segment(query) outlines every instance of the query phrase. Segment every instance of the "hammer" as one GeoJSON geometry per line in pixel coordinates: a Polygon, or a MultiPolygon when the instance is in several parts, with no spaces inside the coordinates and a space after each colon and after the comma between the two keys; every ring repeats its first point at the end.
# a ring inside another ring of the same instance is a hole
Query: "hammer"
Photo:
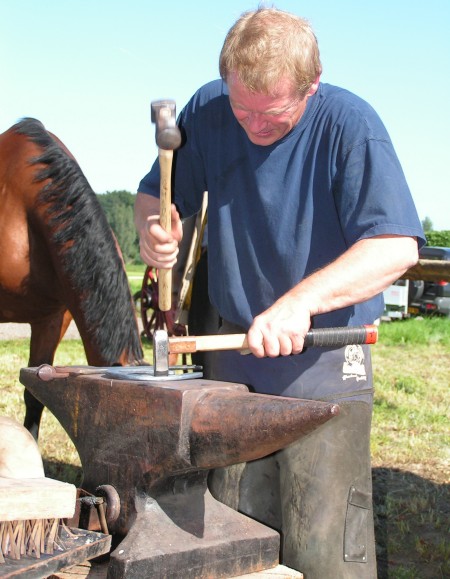
{"type": "MultiPolygon", "coordinates": [[[[164,230],[170,233],[171,229],[171,179],[173,156],[173,151],[179,147],[181,143],[181,134],[176,122],[176,106],[174,101],[170,100],[160,100],[151,102],[151,120],[156,126],[156,143],[158,147],[158,155],[160,167],[160,223],[164,230]]],[[[172,306],[172,271],[169,269],[161,269],[158,273],[158,287],[159,307],[161,311],[169,311],[172,306]]]]}
{"type": "MultiPolygon", "coordinates": [[[[204,336],[195,336],[169,337],[165,330],[157,330],[154,334],[153,342],[154,376],[164,376],[168,374],[169,368],[168,360],[169,354],[193,353],[199,351],[239,350],[244,351],[248,349],[247,334],[223,334],[204,336]]],[[[311,329],[307,333],[304,340],[304,347],[341,347],[346,345],[373,344],[378,341],[378,327],[374,325],[366,325],[362,326],[311,329]]]]}

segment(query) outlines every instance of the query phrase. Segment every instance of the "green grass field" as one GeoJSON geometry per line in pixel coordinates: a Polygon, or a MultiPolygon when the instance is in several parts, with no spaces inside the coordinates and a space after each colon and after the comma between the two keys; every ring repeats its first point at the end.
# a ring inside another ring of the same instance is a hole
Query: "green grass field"
{"type": "Polygon", "coordinates": [[[142,288],[142,282],[146,267],[141,264],[126,265],[126,270],[128,277],[130,288],[132,295],[141,290],[142,288]]]}
{"type": "Polygon", "coordinates": [[[376,392],[372,436],[372,455],[379,576],[397,579],[436,579],[450,576],[450,543],[448,539],[450,527],[450,440],[448,387],[450,372],[450,319],[429,318],[424,320],[415,319],[381,324],[379,342],[372,349],[376,392]]]}
{"type": "MultiPolygon", "coordinates": [[[[379,578],[408,579],[437,579],[450,576],[449,516],[450,446],[448,387],[450,372],[450,319],[412,319],[381,324],[379,334],[379,341],[372,349],[376,394],[372,438],[374,495],[379,578]]],[[[78,456],[70,440],[51,413],[45,411],[41,429],[40,446],[48,476],[81,485],[82,473],[78,456]]],[[[0,341],[0,383],[2,394],[0,401],[0,413],[23,421],[22,387],[18,380],[19,370],[27,364],[28,352],[28,340],[0,341]]],[[[80,340],[64,340],[58,349],[55,364],[70,365],[87,363],[80,340]]],[[[151,346],[144,342],[146,359],[151,360],[151,346]]]]}

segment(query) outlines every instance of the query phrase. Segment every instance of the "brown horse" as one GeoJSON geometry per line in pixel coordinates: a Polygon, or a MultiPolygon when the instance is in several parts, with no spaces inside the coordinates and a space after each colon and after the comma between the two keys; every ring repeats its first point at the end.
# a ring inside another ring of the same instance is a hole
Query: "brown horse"
{"type": "MultiPolygon", "coordinates": [[[[99,202],[76,161],[59,139],[50,133],[36,119],[24,119],[0,136],[0,322],[30,323],[31,327],[30,355],[28,365],[33,367],[45,363],[52,364],[56,349],[73,317],[80,333],[88,363],[95,366],[136,365],[145,363],[132,299],[120,251],[99,202]]],[[[43,405],[28,392],[24,392],[26,411],[24,424],[37,440],[43,405]]]]}

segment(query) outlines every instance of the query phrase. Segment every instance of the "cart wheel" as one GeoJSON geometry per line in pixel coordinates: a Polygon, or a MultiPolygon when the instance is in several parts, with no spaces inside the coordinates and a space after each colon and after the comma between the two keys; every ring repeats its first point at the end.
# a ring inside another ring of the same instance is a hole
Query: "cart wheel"
{"type": "Polygon", "coordinates": [[[118,519],[120,512],[120,498],[115,488],[111,485],[101,485],[96,488],[95,495],[102,497],[106,500],[106,520],[108,524],[112,524],[118,519]]]}
{"type": "Polygon", "coordinates": [[[159,301],[157,271],[153,268],[147,267],[144,275],[142,287],[140,294],[140,303],[141,317],[143,325],[143,332],[148,339],[152,341],[154,332],[159,329],[165,329],[170,336],[175,335],[179,336],[187,334],[185,326],[175,323],[175,307],[167,312],[161,311],[159,307],[159,301]]]}

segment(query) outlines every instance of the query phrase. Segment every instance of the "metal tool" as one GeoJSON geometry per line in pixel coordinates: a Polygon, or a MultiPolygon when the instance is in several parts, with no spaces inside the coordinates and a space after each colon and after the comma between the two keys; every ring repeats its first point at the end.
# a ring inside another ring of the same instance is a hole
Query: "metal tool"
{"type": "MultiPolygon", "coordinates": [[[[151,577],[168,577],[175,579],[240,576],[276,567],[281,538],[277,532],[214,499],[207,487],[209,470],[258,459],[288,446],[338,416],[339,406],[335,403],[252,393],[242,384],[204,380],[164,382],[110,379],[100,373],[72,375],[64,378],[59,372],[52,381],[42,382],[37,367],[21,369],[20,382],[52,412],[72,440],[80,458],[83,473],[82,490],[96,497],[106,496],[106,524],[113,538],[114,550],[110,555],[107,574],[113,579],[131,579],[151,577]]],[[[90,507],[86,514],[88,523],[95,523],[98,518],[90,507]]]]}
{"type": "Polygon", "coordinates": [[[148,381],[174,381],[198,378],[202,378],[202,367],[195,365],[180,365],[167,367],[167,373],[162,375],[155,375],[154,366],[127,366],[123,367],[119,366],[107,367],[81,366],[52,366],[48,364],[43,364],[36,369],[36,374],[41,381],[48,382],[56,379],[80,376],[101,375],[106,378],[123,380],[148,381]]]}
{"type": "MultiPolygon", "coordinates": [[[[160,167],[160,223],[165,231],[171,232],[171,179],[173,156],[173,151],[179,147],[181,143],[181,134],[176,122],[176,106],[174,101],[170,100],[160,100],[151,102],[151,120],[156,126],[156,143],[158,147],[158,155],[160,167]]],[[[169,311],[172,306],[172,271],[169,269],[160,269],[158,273],[158,281],[159,307],[161,311],[169,311]]]]}
{"type": "MultiPolygon", "coordinates": [[[[154,338],[157,344],[154,348],[154,374],[160,376],[168,375],[168,355],[174,353],[178,354],[193,353],[199,351],[242,350],[248,349],[247,334],[224,334],[204,336],[197,336],[169,337],[165,330],[156,330],[154,338]]],[[[355,344],[373,344],[377,342],[378,336],[378,327],[374,325],[366,325],[362,326],[312,329],[305,335],[304,347],[340,347],[355,344]]]]}

